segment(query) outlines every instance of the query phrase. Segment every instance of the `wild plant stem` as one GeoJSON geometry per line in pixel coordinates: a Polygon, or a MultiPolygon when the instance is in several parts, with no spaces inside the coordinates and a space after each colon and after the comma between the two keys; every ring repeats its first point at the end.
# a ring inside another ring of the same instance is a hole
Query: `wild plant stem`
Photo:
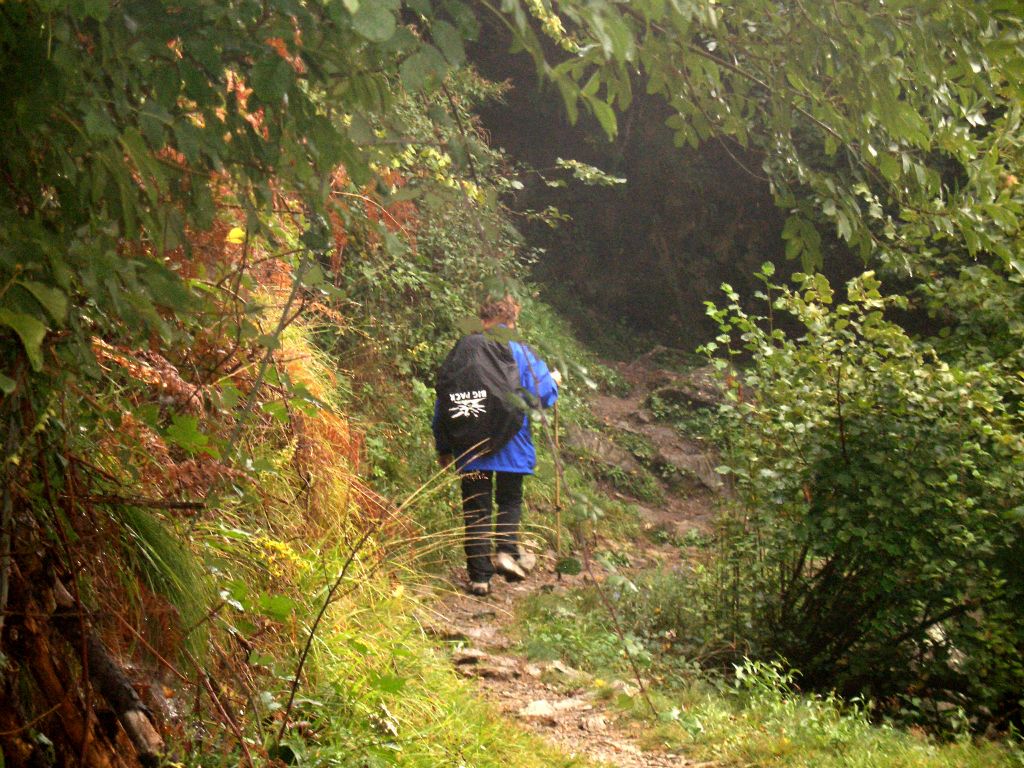
{"type": "Polygon", "coordinates": [[[203,686],[222,720],[232,732],[239,744],[244,756],[248,768],[255,768],[251,752],[237,723],[233,720],[221,701],[210,681],[210,677],[193,655],[183,648],[182,652],[195,668],[203,686]]]}
{"type": "Polygon", "coordinates": [[[298,661],[291,685],[288,701],[284,709],[280,727],[277,737],[277,742],[281,741],[287,728],[289,718],[301,678],[305,663],[320,624],[329,607],[334,601],[335,594],[344,580],[352,563],[363,546],[376,531],[376,527],[371,527],[359,539],[348,556],[330,589],[311,627],[298,661]]]}
{"type": "Polygon", "coordinates": [[[15,443],[16,425],[15,413],[12,409],[8,422],[8,435],[3,456],[4,470],[3,496],[2,507],[0,511],[0,635],[2,633],[9,594],[9,579],[12,560],[11,556],[13,508],[12,473],[6,460],[15,443]]]}
{"type": "Polygon", "coordinates": [[[260,362],[259,370],[246,399],[236,418],[234,427],[228,444],[233,447],[237,444],[245,424],[254,406],[260,390],[264,382],[267,370],[272,360],[276,345],[287,325],[294,321],[295,316],[289,317],[292,306],[298,295],[309,260],[308,249],[302,256],[296,270],[289,295],[286,301],[276,327],[271,335],[265,352],[260,362]]]}

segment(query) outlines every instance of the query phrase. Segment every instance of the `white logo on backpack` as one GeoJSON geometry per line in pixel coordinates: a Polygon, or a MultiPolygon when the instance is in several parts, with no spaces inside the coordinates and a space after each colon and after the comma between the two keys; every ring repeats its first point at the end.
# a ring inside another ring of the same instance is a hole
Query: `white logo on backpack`
{"type": "Polygon", "coordinates": [[[455,405],[449,409],[451,419],[473,416],[475,418],[486,412],[486,406],[483,402],[487,399],[487,394],[486,390],[475,390],[477,391],[450,393],[450,399],[455,405]]]}

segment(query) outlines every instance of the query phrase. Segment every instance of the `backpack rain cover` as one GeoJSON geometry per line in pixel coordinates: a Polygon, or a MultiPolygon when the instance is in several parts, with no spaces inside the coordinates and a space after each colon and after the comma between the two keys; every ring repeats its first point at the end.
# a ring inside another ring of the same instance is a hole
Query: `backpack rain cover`
{"type": "Polygon", "coordinates": [[[466,456],[474,459],[491,455],[503,448],[522,427],[524,412],[516,403],[523,398],[515,396],[521,387],[518,365],[508,345],[481,333],[474,333],[460,339],[440,367],[436,383],[436,393],[438,401],[438,423],[441,434],[455,456],[466,456]]]}

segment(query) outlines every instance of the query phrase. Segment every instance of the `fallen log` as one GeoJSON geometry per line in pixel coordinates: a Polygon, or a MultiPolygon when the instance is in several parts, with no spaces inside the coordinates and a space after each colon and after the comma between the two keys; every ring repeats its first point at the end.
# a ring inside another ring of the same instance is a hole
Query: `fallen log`
{"type": "Polygon", "coordinates": [[[80,649],[84,646],[90,681],[105,700],[117,717],[136,750],[140,764],[146,768],[159,766],[165,743],[153,724],[149,711],[128,677],[94,630],[85,623],[73,597],[58,580],[53,588],[57,611],[51,616],[54,626],[73,648],[80,649]]]}
{"type": "MultiPolygon", "coordinates": [[[[35,616],[27,615],[23,624],[27,637],[23,638],[26,651],[25,662],[46,702],[57,716],[55,722],[63,733],[67,745],[72,749],[82,747],[82,765],[86,768],[126,768],[127,764],[114,753],[96,743],[96,720],[83,711],[77,696],[63,683],[69,677],[67,671],[59,661],[60,657],[49,645],[45,623],[37,620],[35,616]]],[[[33,609],[35,605],[29,602],[26,607],[33,609]]]]}

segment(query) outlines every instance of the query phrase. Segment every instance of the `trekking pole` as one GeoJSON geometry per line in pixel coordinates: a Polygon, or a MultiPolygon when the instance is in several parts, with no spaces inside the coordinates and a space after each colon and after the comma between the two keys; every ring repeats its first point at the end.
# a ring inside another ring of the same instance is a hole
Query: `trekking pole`
{"type": "MultiPolygon", "coordinates": [[[[561,473],[556,464],[555,480],[555,502],[556,528],[556,554],[560,561],[562,555],[561,528],[561,473]]],[[[559,413],[558,402],[556,401],[553,407],[553,423],[554,441],[556,457],[560,456],[559,419],[559,413]]]]}
{"type": "MultiPolygon", "coordinates": [[[[634,654],[630,649],[618,612],[608,596],[601,582],[597,578],[593,570],[587,539],[584,533],[581,544],[583,552],[583,567],[596,591],[612,622],[612,626],[622,646],[622,650],[632,671],[641,695],[652,714],[658,716],[658,711],[651,699],[634,654]]],[[[548,419],[542,408],[539,413],[544,435],[554,455],[556,475],[556,524],[560,523],[560,488],[559,479],[564,469],[560,456],[557,424],[558,412],[556,399],[552,420],[548,419]]],[[[539,391],[539,379],[528,356],[527,360],[534,383],[539,391]]],[[[571,503],[576,504],[570,485],[566,487],[571,503]]],[[[560,527],[556,537],[556,546],[560,549],[560,527]]],[[[561,572],[556,565],[557,578],[561,581],[561,572]]]]}

